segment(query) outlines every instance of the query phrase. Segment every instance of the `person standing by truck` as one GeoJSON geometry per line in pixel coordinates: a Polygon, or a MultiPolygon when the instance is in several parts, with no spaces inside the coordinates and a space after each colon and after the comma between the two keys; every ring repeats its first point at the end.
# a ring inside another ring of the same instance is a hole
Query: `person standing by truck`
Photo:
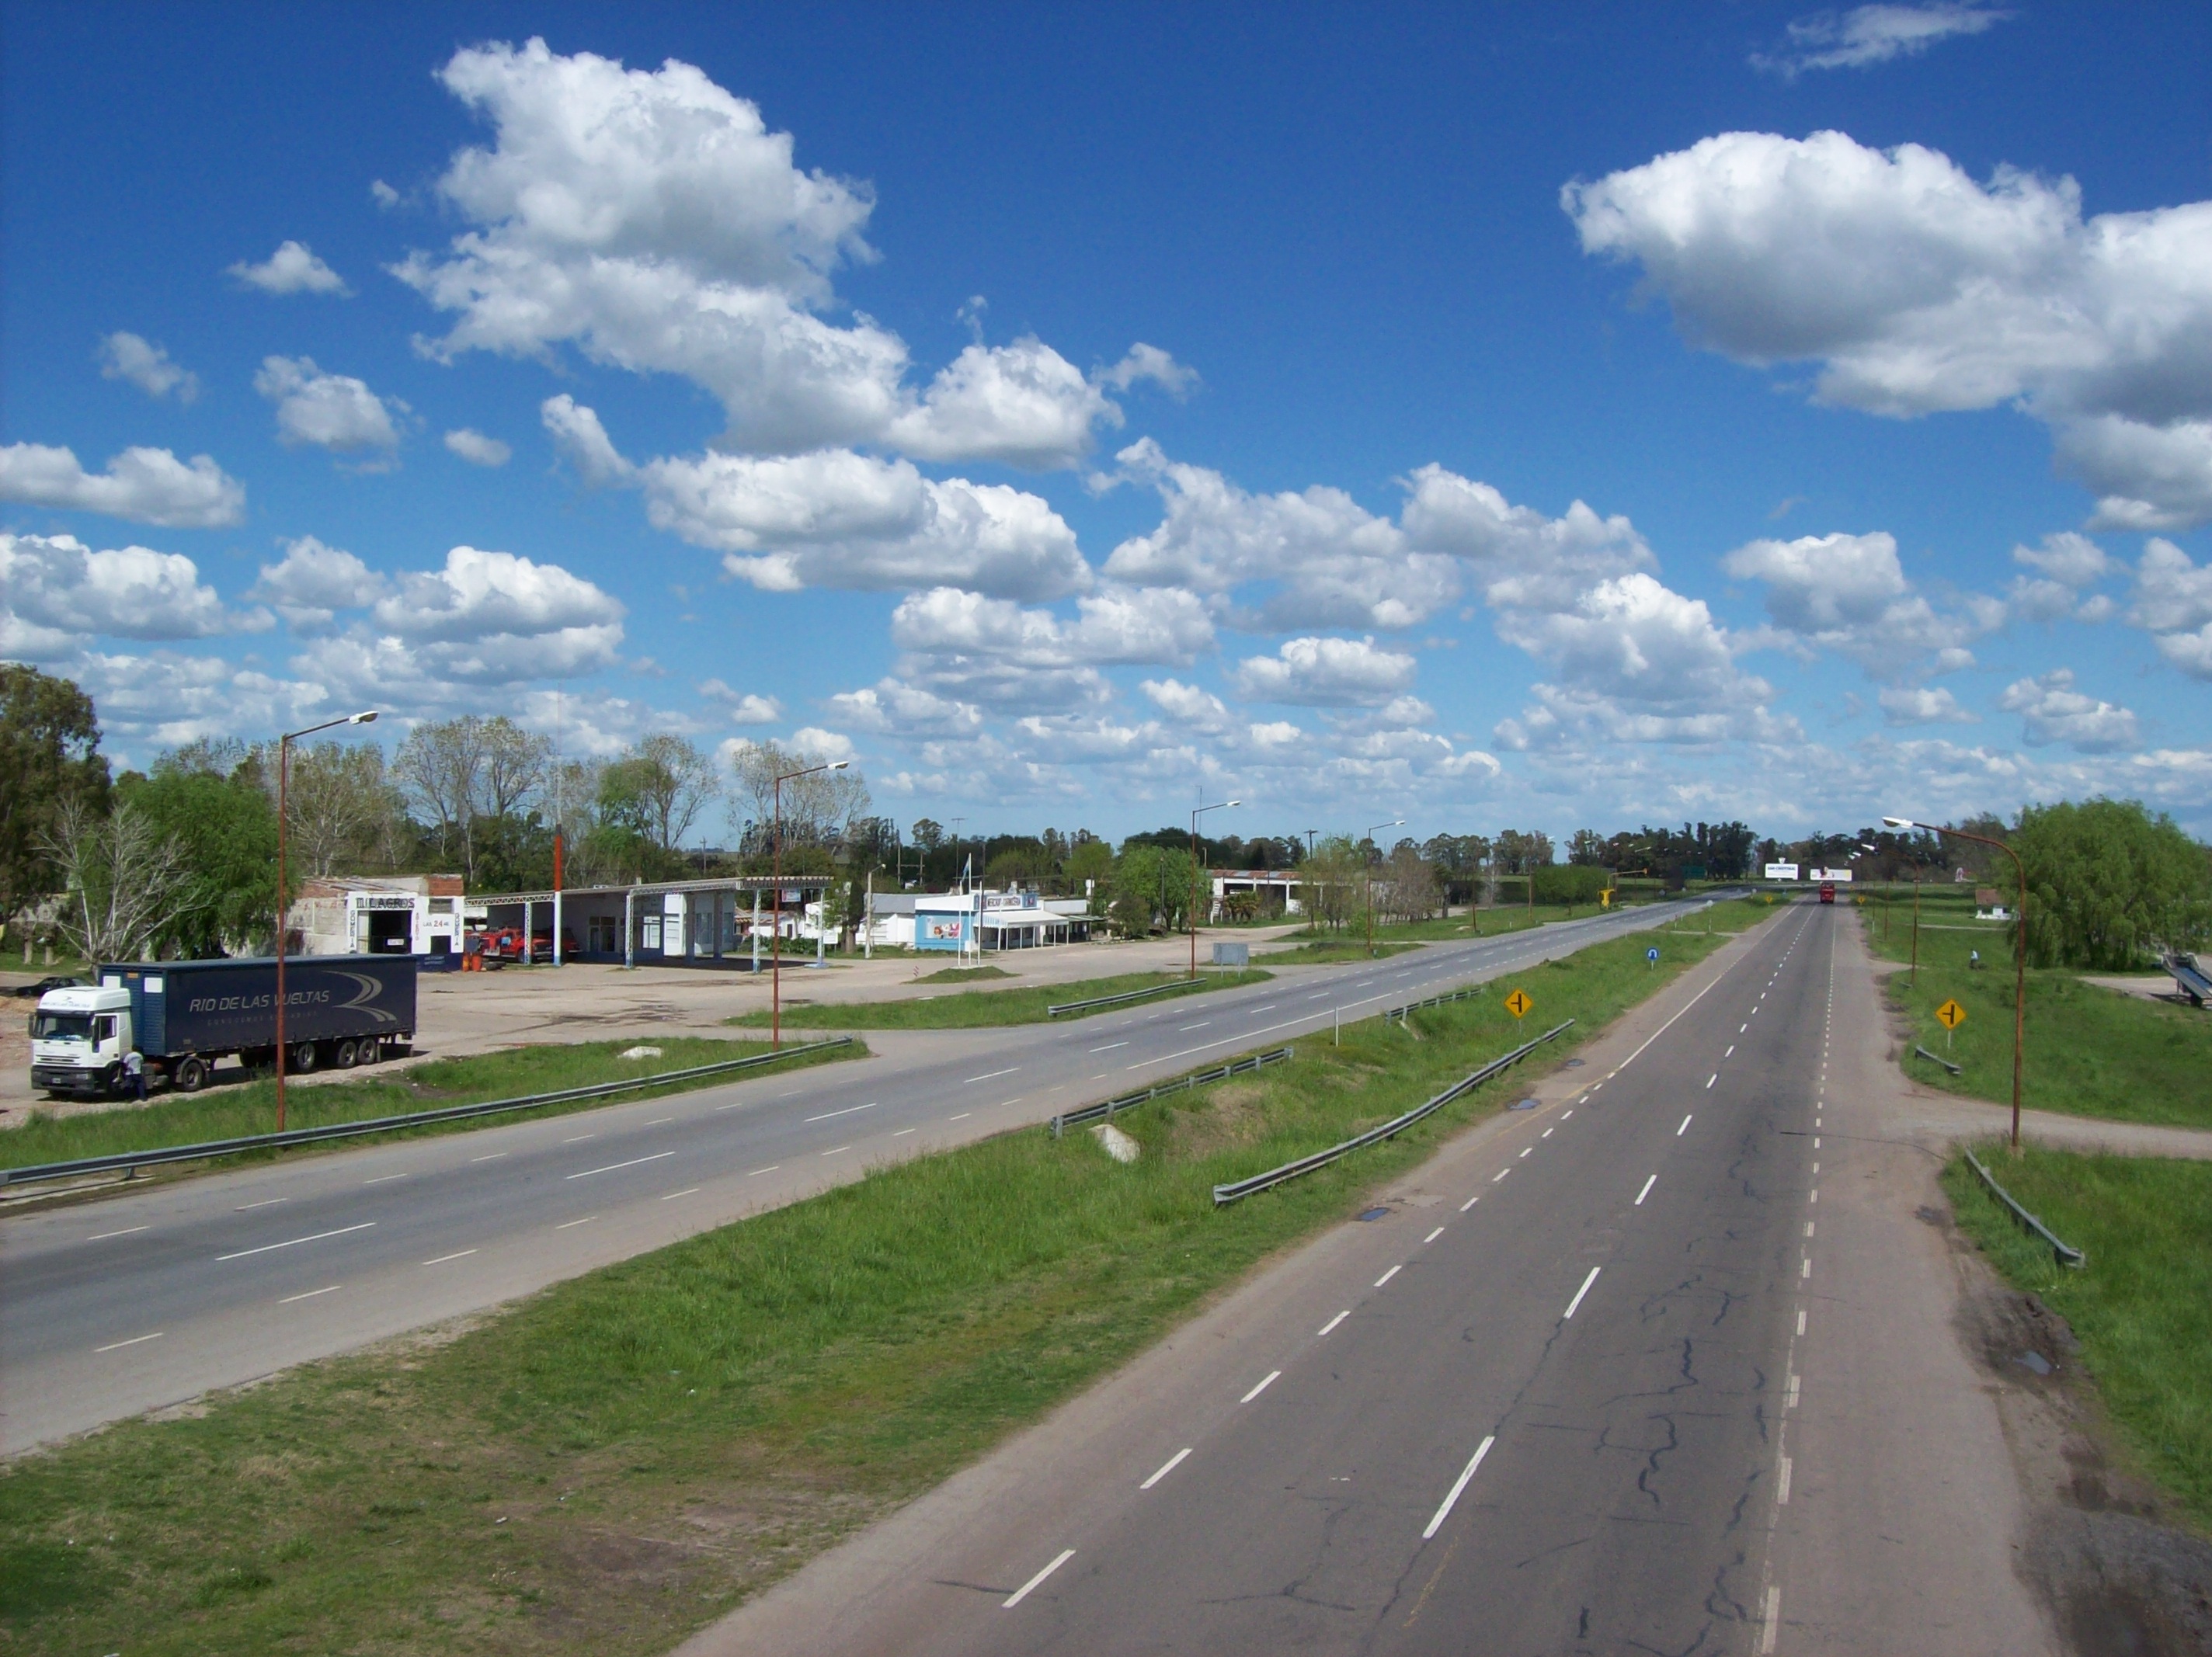
{"type": "Polygon", "coordinates": [[[134,1047],[125,1053],[122,1060],[122,1065],[125,1084],[137,1102],[143,1103],[147,1098],[147,1086],[143,1054],[134,1047]]]}

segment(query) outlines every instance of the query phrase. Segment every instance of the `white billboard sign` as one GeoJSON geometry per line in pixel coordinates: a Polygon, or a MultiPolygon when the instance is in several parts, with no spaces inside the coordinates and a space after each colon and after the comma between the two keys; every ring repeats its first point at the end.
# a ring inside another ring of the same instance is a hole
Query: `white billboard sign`
{"type": "Polygon", "coordinates": [[[1799,877],[1799,865],[1793,863],[1769,863],[1765,865],[1765,878],[1778,881],[1796,881],[1799,877]]]}

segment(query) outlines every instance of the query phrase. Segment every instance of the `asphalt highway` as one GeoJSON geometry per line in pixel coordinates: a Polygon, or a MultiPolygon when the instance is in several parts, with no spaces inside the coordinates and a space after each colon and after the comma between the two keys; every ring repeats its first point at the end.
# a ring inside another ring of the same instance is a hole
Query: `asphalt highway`
{"type": "Polygon", "coordinates": [[[1484,981],[1611,936],[1656,927],[1684,910],[1668,906],[1603,915],[1493,938],[1437,945],[1354,967],[1285,969],[1273,981],[1059,1024],[870,1037],[878,1057],[535,1121],[277,1162],[0,1220],[0,1450],[9,1453],[472,1311],[856,1177],[869,1166],[981,1137],[1459,984],[1484,981]]]}
{"type": "Polygon", "coordinates": [[[1500,1118],[1449,1145],[1373,1223],[1341,1226],[1024,1442],[691,1642],[684,1655],[805,1649],[857,1653],[1765,1653],[1789,1622],[1771,1550],[1790,1510],[1806,1331],[1826,1310],[1820,1199],[1836,1001],[1839,911],[1807,904],[1783,913],[1716,962],[1637,1047],[1594,1047],[1586,1081],[1524,1116],[1500,1118]]]}

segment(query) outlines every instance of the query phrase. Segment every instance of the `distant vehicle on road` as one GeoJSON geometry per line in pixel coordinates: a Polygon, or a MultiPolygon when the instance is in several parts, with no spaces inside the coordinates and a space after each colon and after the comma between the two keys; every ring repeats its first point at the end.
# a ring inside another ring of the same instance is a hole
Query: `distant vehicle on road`
{"type": "MultiPolygon", "coordinates": [[[[125,1054],[137,1053],[147,1079],[164,1078],[181,1093],[204,1087],[218,1059],[234,1055],[249,1068],[271,1064],[276,1053],[276,963],[271,958],[102,965],[96,985],[60,986],[44,994],[30,1021],[33,1086],[58,1096],[112,1096],[125,1086],[125,1054]]],[[[407,1052],[416,1027],[417,963],[414,957],[386,956],[309,956],[286,962],[288,1070],[301,1074],[328,1065],[342,1070],[407,1052]]]]}
{"type": "Polygon", "coordinates": [[[1832,905],[1836,900],[1836,889],[1833,882],[1823,882],[1819,888],[1819,901],[1821,904],[1832,905]]]}
{"type": "Polygon", "coordinates": [[[18,998],[39,999],[52,990],[78,986],[82,980],[74,977],[64,975],[48,975],[28,986],[13,987],[6,992],[18,998]]]}

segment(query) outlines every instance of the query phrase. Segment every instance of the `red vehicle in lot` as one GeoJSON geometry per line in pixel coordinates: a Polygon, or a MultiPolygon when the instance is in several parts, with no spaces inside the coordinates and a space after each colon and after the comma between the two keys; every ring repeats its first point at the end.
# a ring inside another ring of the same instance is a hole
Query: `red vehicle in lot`
{"type": "MultiPolygon", "coordinates": [[[[465,953],[477,956],[487,968],[509,963],[550,962],[553,958],[552,936],[550,930],[536,932],[526,942],[520,927],[502,927],[469,933],[465,953]]],[[[562,942],[563,959],[572,957],[577,951],[573,932],[563,927],[562,942]]]]}
{"type": "Polygon", "coordinates": [[[1822,904],[1832,905],[1836,900],[1836,890],[1834,882],[1823,882],[1819,888],[1819,901],[1822,904]]]}

